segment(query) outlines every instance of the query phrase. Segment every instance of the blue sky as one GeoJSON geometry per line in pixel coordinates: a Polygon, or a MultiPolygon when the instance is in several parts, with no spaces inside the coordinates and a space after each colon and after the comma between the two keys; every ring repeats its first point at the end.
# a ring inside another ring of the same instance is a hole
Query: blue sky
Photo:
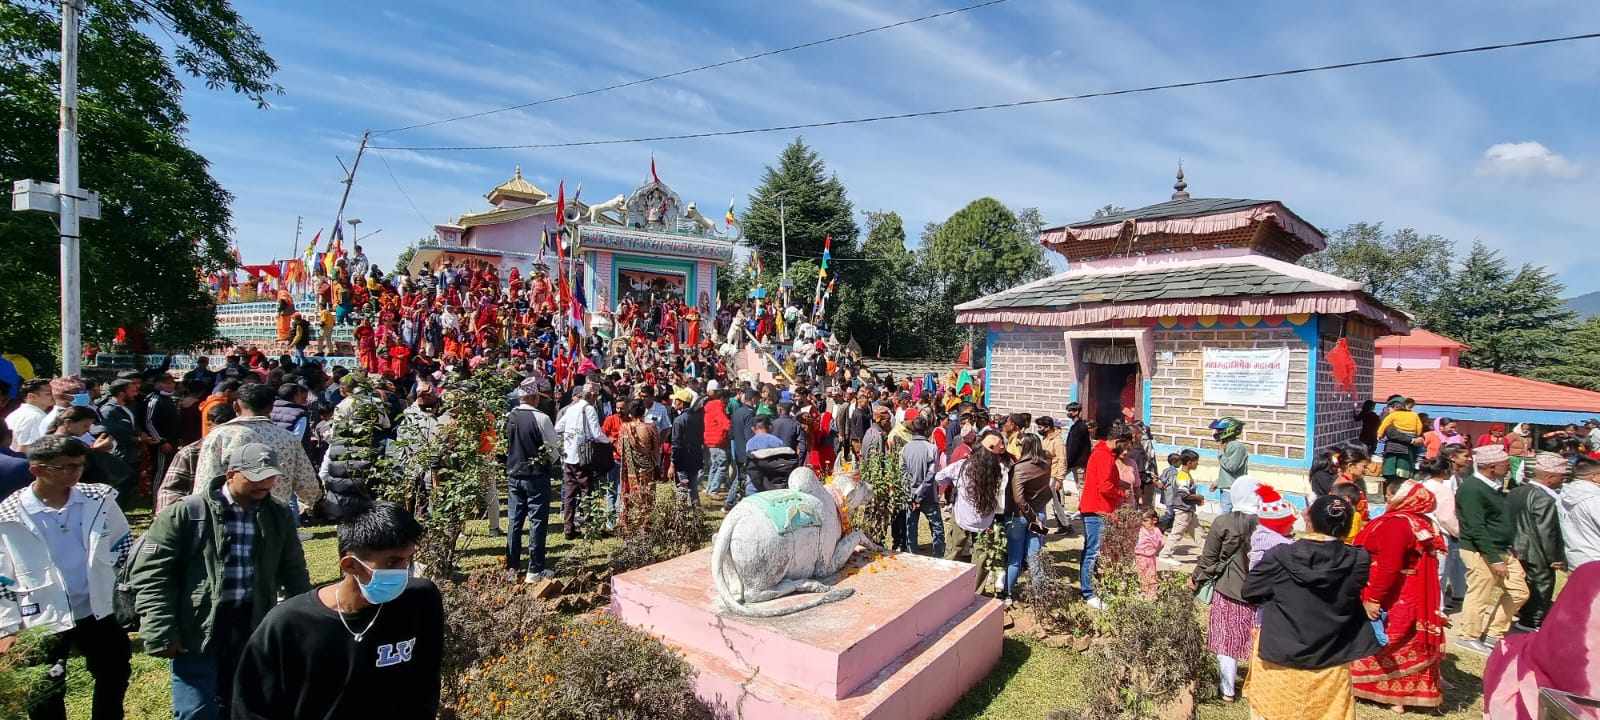
{"type": "MultiPolygon", "coordinates": [[[[1079,220],[1107,202],[1132,208],[1166,199],[1180,157],[1194,196],[1276,198],[1326,230],[1364,219],[1448,236],[1465,247],[1477,238],[1519,261],[1548,264],[1574,293],[1600,290],[1600,243],[1594,219],[1600,196],[1600,40],[1222,86],[936,118],[808,130],[805,136],[843,181],[857,210],[896,210],[916,229],[988,194],[1015,208],[1037,205],[1050,225],[1079,220]]],[[[1000,5],[810,49],[594,96],[382,137],[386,145],[464,145],[556,142],[787,124],[1093,91],[1600,30],[1600,2],[1323,3],[1076,2],[1011,0],[1000,5]]],[[[361,129],[393,127],[621,82],[970,4],[968,0],[930,0],[661,3],[612,2],[234,2],[279,63],[284,93],[264,112],[242,98],[189,83],[190,140],[233,194],[238,244],[249,263],[290,254],[296,215],[305,215],[306,237],[332,223],[341,191],[338,155],[349,163],[361,129]]],[[[346,215],[363,218],[369,253],[388,264],[401,247],[461,213],[485,209],[484,193],[521,165],[526,176],[552,193],[561,178],[593,202],[629,191],[646,178],[652,152],[663,180],[716,216],[734,196],[739,207],[793,132],[575,149],[466,152],[384,152],[364,160],[346,215]]]]}

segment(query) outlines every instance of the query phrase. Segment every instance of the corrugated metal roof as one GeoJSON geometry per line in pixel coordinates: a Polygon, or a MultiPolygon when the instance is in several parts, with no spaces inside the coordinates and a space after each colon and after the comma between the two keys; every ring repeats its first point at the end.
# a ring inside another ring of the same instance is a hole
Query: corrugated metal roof
{"type": "Polygon", "coordinates": [[[1069,273],[981,298],[961,306],[963,310],[1027,308],[1063,308],[1084,303],[1141,301],[1332,292],[1342,292],[1341,288],[1324,285],[1251,264],[1219,264],[1208,266],[1079,275],[1069,273]]]}
{"type": "Polygon", "coordinates": [[[1146,220],[1191,217],[1229,212],[1272,203],[1277,201],[1266,200],[1214,198],[1190,198],[1164,202],[1120,213],[1084,220],[1066,225],[1073,228],[1088,227],[1129,220],[1146,220]]]}
{"type": "Polygon", "coordinates": [[[1378,368],[1374,371],[1374,398],[1383,398],[1397,394],[1415,399],[1418,404],[1454,406],[1600,413],[1600,393],[1530,379],[1459,367],[1410,369],[1378,368]]]}

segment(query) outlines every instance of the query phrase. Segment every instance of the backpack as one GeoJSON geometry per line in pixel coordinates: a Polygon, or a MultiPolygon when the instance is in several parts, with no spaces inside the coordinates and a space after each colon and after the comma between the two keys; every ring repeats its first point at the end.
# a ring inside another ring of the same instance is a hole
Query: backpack
{"type": "MultiPolygon", "coordinates": [[[[136,610],[136,592],[132,586],[132,572],[135,562],[148,551],[147,547],[149,534],[147,530],[132,546],[124,563],[117,571],[116,582],[113,595],[114,618],[118,624],[128,631],[138,631],[141,619],[136,610]]],[[[193,530],[188,532],[189,542],[184,557],[191,559],[200,557],[208,533],[209,517],[204,496],[188,495],[181,501],[193,530]]]]}

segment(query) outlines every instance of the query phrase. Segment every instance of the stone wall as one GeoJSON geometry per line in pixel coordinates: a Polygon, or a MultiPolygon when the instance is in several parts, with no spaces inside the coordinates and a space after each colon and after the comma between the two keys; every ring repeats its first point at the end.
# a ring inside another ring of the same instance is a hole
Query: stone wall
{"type": "Polygon", "coordinates": [[[1375,352],[1373,337],[1347,337],[1348,347],[1356,366],[1354,391],[1348,392],[1340,390],[1334,380],[1330,366],[1326,359],[1337,343],[1336,339],[1321,339],[1317,375],[1315,451],[1359,440],[1360,424],[1356,417],[1361,402],[1371,398],[1374,379],[1375,352]]]}
{"type": "Polygon", "coordinates": [[[1071,393],[1072,377],[1063,331],[1059,328],[995,330],[988,351],[986,386],[989,394],[985,403],[991,410],[1032,413],[1036,417],[1043,414],[1062,419],[1071,393]]]}
{"type": "Polygon", "coordinates": [[[1157,369],[1150,388],[1150,427],[1157,443],[1195,449],[1214,446],[1208,424],[1219,416],[1233,416],[1246,422],[1245,440],[1252,455],[1302,461],[1309,457],[1305,446],[1307,414],[1309,348],[1289,325],[1272,327],[1261,325],[1248,329],[1165,328],[1157,327],[1154,335],[1157,369]],[[1204,405],[1202,356],[1204,347],[1242,349],[1284,347],[1291,349],[1286,407],[1278,408],[1254,406],[1204,405]]]}

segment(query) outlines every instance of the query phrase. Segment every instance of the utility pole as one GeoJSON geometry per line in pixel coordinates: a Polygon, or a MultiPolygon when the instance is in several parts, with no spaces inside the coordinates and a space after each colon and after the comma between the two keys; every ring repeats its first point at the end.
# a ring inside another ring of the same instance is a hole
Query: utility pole
{"type": "Polygon", "coordinates": [[[59,108],[58,155],[58,183],[27,180],[13,182],[12,207],[14,211],[38,211],[58,214],[59,221],[61,293],[60,297],[61,353],[61,375],[81,375],[80,274],[80,219],[99,219],[99,199],[97,195],[78,186],[77,97],[78,28],[81,0],[61,0],[61,95],[59,108]]]}
{"type": "Polygon", "coordinates": [[[298,245],[303,227],[303,216],[297,215],[296,224],[295,236],[292,254],[290,257],[291,260],[299,258],[298,245]]]}
{"type": "Polygon", "coordinates": [[[334,226],[337,231],[343,219],[343,215],[353,184],[354,179],[370,138],[371,130],[363,132],[357,153],[344,181],[345,186],[336,216],[334,226]]]}
{"type": "Polygon", "coordinates": [[[786,307],[791,283],[787,275],[787,264],[785,210],[784,197],[779,193],[780,213],[781,268],[780,291],[780,312],[786,307]]]}

